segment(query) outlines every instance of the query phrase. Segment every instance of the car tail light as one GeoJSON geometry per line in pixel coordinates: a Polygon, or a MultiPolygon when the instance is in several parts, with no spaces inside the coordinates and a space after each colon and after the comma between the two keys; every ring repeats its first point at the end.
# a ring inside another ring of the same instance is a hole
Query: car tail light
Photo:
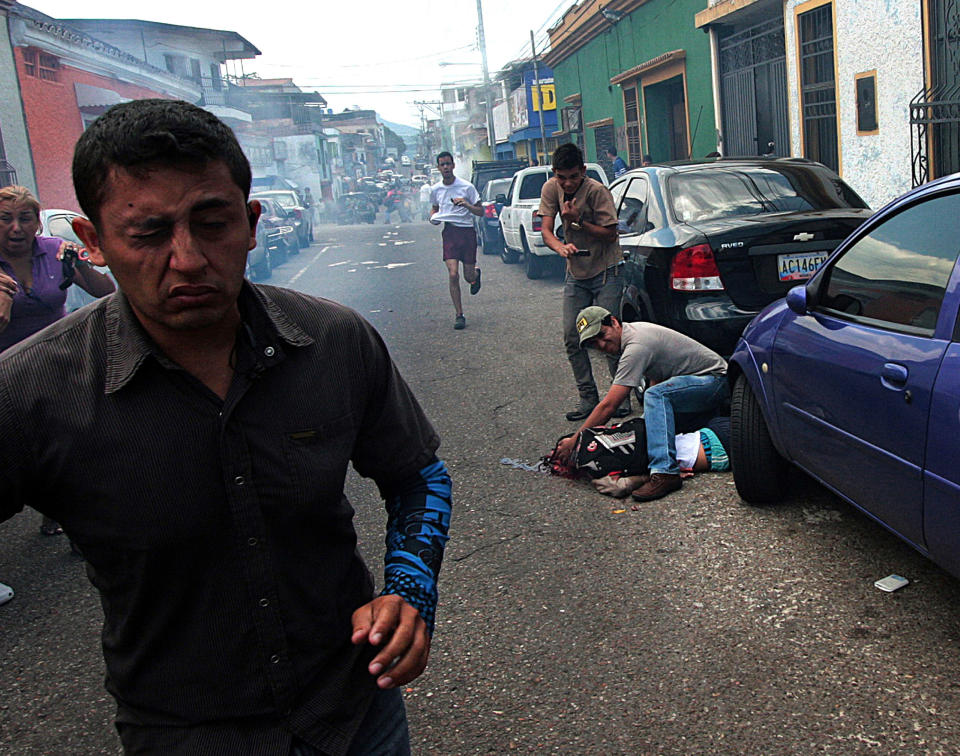
{"type": "Polygon", "coordinates": [[[293,211],[296,219],[298,220],[302,220],[302,211],[299,209],[294,209],[293,211]]]}
{"type": "Polygon", "coordinates": [[[496,209],[495,204],[491,203],[484,204],[484,216],[487,218],[494,218],[494,219],[498,217],[496,209]]]}
{"type": "Polygon", "coordinates": [[[534,213],[532,217],[532,230],[535,232],[542,232],[542,217],[538,214],[534,213]]]}
{"type": "Polygon", "coordinates": [[[670,271],[670,285],[673,290],[682,291],[715,291],[724,289],[711,247],[707,244],[700,244],[680,250],[673,258],[670,271]]]}

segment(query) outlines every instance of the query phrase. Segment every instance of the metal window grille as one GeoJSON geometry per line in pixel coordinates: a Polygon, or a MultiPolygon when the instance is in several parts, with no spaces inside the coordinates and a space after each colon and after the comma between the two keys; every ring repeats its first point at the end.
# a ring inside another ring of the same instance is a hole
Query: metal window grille
{"type": "Polygon", "coordinates": [[[23,56],[25,71],[27,75],[37,77],[37,49],[27,49],[23,50],[23,56]]]}
{"type": "Polygon", "coordinates": [[[615,130],[613,125],[594,127],[594,133],[597,158],[604,157],[607,149],[615,146],[615,130]]]}
{"type": "Polygon", "coordinates": [[[627,161],[629,165],[640,165],[642,161],[642,154],[639,106],[637,86],[624,88],[623,92],[626,122],[626,131],[627,161]]]}
{"type": "Polygon", "coordinates": [[[956,0],[931,0],[929,5],[930,83],[910,101],[912,185],[917,186],[937,177],[960,171],[960,3],[956,0]]]}
{"type": "Polygon", "coordinates": [[[748,27],[741,27],[720,36],[718,41],[723,130],[723,150],[726,155],[789,154],[789,136],[784,28],[782,16],[775,17],[748,27]]]}
{"type": "Polygon", "coordinates": [[[802,114],[804,125],[804,155],[835,170],[839,171],[839,155],[837,139],[836,102],[836,86],[834,68],[834,51],[831,4],[826,4],[800,15],[801,79],[802,114]]]}
{"type": "Polygon", "coordinates": [[[8,186],[17,184],[17,176],[15,168],[5,159],[0,158],[0,187],[8,186]]]}
{"type": "Polygon", "coordinates": [[[39,78],[49,81],[58,81],[59,60],[54,56],[40,52],[38,58],[38,65],[37,69],[39,78]]]}

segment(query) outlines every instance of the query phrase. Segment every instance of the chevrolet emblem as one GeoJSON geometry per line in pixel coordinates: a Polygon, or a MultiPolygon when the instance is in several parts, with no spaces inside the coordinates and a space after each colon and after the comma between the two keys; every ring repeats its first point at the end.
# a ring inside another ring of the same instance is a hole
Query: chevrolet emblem
{"type": "Polygon", "coordinates": [[[793,236],[794,241],[804,242],[809,241],[814,239],[815,235],[811,233],[803,232],[797,234],[793,236]]]}

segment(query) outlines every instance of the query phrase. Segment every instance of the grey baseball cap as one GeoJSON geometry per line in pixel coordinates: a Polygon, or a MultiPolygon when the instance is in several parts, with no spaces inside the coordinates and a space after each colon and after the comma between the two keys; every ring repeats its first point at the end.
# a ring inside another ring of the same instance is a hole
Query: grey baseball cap
{"type": "Polygon", "coordinates": [[[601,329],[602,321],[611,316],[610,312],[604,308],[599,306],[589,306],[580,311],[577,317],[576,326],[579,336],[579,341],[580,345],[599,334],[601,329]]]}

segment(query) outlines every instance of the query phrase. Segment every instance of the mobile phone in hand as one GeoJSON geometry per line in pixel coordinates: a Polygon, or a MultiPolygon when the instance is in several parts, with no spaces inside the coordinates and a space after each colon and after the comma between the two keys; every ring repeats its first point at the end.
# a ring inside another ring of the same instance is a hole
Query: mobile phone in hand
{"type": "Polygon", "coordinates": [[[586,249],[578,249],[574,254],[574,256],[583,257],[592,255],[591,254],[590,250],[586,249]]]}

